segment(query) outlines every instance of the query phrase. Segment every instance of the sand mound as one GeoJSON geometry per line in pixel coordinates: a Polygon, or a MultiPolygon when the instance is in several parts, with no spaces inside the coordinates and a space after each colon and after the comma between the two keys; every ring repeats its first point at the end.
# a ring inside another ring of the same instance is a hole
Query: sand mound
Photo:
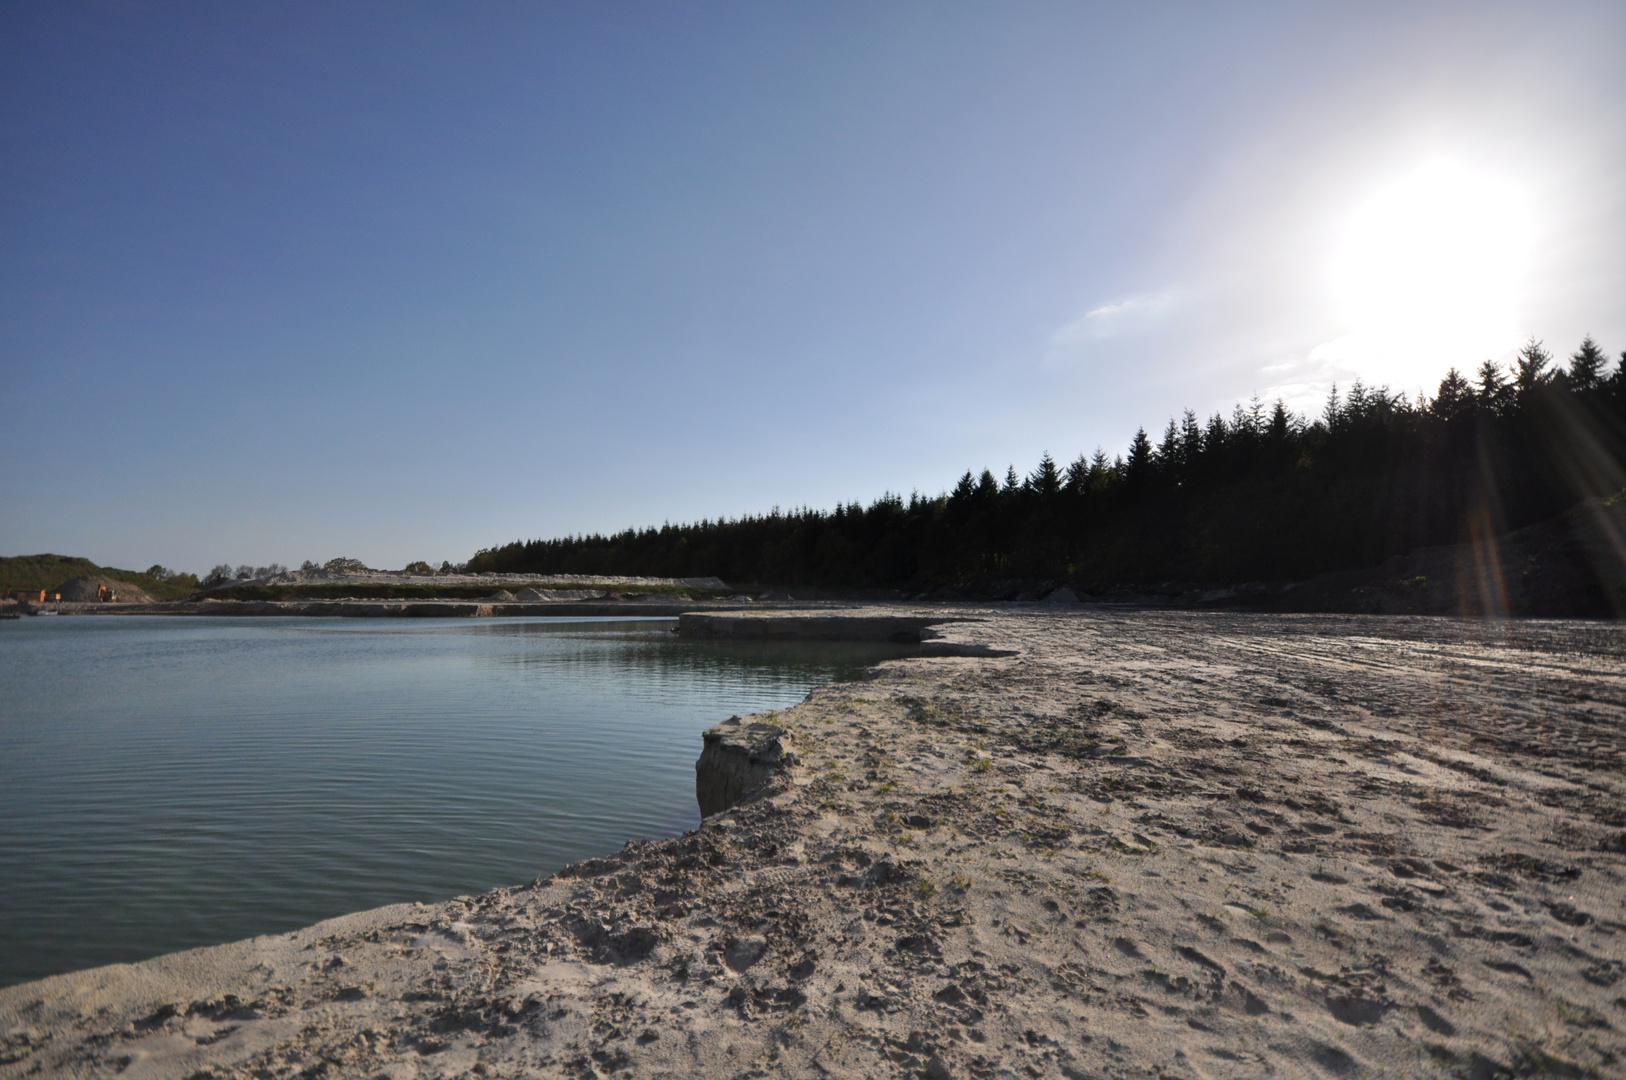
{"type": "Polygon", "coordinates": [[[118,603],[156,603],[153,597],[135,585],[100,575],[91,575],[73,579],[52,591],[59,592],[64,601],[83,602],[93,602],[99,599],[99,589],[105,587],[116,595],[118,603]]]}

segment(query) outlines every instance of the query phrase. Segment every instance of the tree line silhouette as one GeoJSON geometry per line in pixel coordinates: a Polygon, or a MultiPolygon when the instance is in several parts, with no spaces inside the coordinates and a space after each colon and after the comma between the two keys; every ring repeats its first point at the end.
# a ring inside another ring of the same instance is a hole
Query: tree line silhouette
{"type": "Polygon", "coordinates": [[[1320,416],[1309,418],[1258,400],[1202,421],[1189,409],[1155,441],[1140,429],[1125,453],[1109,461],[1101,450],[1060,467],[1047,453],[1028,475],[966,472],[950,492],[935,497],[884,495],[866,507],[859,503],[595,535],[515,542],[476,553],[469,571],[720,577],[728,582],[854,589],[1033,579],[1070,582],[1080,586],[1178,581],[1218,585],[1303,579],[1324,571],[1363,568],[1423,546],[1457,543],[1542,521],[1589,497],[1611,495],[1626,487],[1626,352],[1612,370],[1606,355],[1589,336],[1563,367],[1533,338],[1508,369],[1488,361],[1470,379],[1451,369],[1432,398],[1418,400],[1356,382],[1344,395],[1334,388],[1320,416]]]}

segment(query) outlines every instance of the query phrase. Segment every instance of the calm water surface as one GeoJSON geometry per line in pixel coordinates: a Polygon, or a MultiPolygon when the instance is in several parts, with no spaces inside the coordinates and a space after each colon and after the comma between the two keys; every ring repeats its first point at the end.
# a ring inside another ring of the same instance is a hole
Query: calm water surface
{"type": "Polygon", "coordinates": [[[673,835],[697,824],[693,767],[705,728],[731,714],[789,706],[817,684],[854,675],[869,663],[908,651],[895,646],[688,642],[670,633],[673,620],[397,620],[56,617],[0,623],[0,984],[297,927],[348,911],[408,900],[431,900],[523,881],[636,838],[673,835]]]}

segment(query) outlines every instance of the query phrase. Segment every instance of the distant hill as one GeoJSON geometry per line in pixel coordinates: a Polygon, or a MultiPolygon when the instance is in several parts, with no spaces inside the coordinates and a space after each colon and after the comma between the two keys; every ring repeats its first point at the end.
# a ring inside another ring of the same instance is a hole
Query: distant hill
{"type": "Polygon", "coordinates": [[[184,599],[199,591],[195,575],[183,574],[163,579],[141,572],[101,566],[85,558],[47,554],[0,557],[0,594],[8,595],[17,590],[40,589],[54,591],[73,579],[90,576],[100,576],[134,585],[158,600],[184,599]]]}

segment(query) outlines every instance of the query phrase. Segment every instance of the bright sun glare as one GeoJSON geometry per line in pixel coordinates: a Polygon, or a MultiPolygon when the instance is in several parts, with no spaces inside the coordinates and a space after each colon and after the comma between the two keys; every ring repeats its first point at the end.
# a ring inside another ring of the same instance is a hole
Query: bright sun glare
{"type": "Polygon", "coordinates": [[[1450,365],[1470,370],[1487,357],[1503,353],[1517,341],[1517,305],[1523,289],[1532,241],[1530,213],[1522,190],[1506,180],[1445,160],[1434,160],[1378,189],[1347,216],[1331,268],[1332,284],[1348,334],[1326,353],[1352,366],[1371,384],[1386,383],[1396,390],[1429,389],[1450,365]]]}

